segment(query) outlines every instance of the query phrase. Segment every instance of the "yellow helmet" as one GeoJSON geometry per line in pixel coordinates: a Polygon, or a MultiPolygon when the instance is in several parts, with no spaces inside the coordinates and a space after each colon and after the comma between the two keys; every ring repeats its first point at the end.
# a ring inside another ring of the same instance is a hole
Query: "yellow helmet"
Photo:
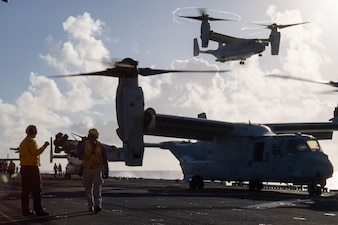
{"type": "Polygon", "coordinates": [[[93,128],[89,130],[88,133],[88,137],[93,137],[98,138],[99,134],[98,130],[94,128],[93,128]]]}

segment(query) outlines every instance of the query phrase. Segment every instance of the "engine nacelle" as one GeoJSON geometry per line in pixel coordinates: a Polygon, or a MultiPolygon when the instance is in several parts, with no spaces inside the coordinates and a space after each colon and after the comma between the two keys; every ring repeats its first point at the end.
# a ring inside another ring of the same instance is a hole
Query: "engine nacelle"
{"type": "Polygon", "coordinates": [[[210,37],[210,25],[208,21],[209,20],[203,20],[201,26],[201,35],[202,47],[204,48],[208,47],[208,45],[210,37]]]}
{"type": "Polygon", "coordinates": [[[142,166],[143,157],[144,151],[144,143],[143,139],[144,129],[144,101],[143,92],[141,88],[136,85],[129,85],[136,80],[120,79],[120,86],[118,87],[117,94],[116,104],[117,120],[119,127],[117,130],[118,137],[122,140],[125,160],[125,164],[129,166],[142,166]]]}
{"type": "Polygon", "coordinates": [[[72,152],[77,150],[78,142],[79,141],[73,140],[68,140],[68,136],[67,134],[59,133],[55,135],[55,140],[51,143],[53,143],[55,147],[54,152],[57,153],[61,153],[63,150],[64,152],[64,153],[68,154],[72,152]]]}
{"type": "Polygon", "coordinates": [[[275,32],[271,32],[270,36],[271,48],[271,55],[278,55],[279,53],[280,39],[281,35],[280,32],[276,31],[275,32]]]}

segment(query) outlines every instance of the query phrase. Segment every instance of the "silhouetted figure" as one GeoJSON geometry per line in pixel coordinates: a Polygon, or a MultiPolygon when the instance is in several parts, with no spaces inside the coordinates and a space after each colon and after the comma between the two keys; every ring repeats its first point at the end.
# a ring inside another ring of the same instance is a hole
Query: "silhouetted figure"
{"type": "Polygon", "coordinates": [[[62,175],[62,166],[59,162],[58,168],[58,172],[60,178],[62,175]]]}
{"type": "Polygon", "coordinates": [[[30,210],[29,205],[29,199],[31,193],[33,200],[33,204],[36,216],[44,216],[49,215],[49,212],[45,210],[42,206],[41,199],[41,177],[39,169],[40,163],[40,155],[46,148],[50,144],[46,141],[43,146],[39,148],[34,138],[35,138],[37,133],[37,129],[35,125],[29,125],[26,129],[26,133],[27,135],[21,143],[19,148],[20,158],[21,171],[22,187],[22,193],[21,200],[22,212],[24,216],[34,215],[34,212],[30,210]]]}
{"type": "Polygon", "coordinates": [[[55,163],[53,168],[54,172],[54,177],[58,176],[57,175],[58,167],[56,163],[55,163]]]}
{"type": "Polygon", "coordinates": [[[15,173],[15,169],[16,165],[15,164],[11,159],[10,162],[8,166],[7,171],[9,175],[9,178],[12,179],[14,178],[13,175],[15,173]]]}
{"type": "Polygon", "coordinates": [[[87,140],[83,143],[78,152],[78,156],[82,161],[83,173],[83,177],[82,182],[85,188],[86,195],[88,201],[89,211],[97,213],[101,211],[102,198],[101,194],[101,190],[103,182],[103,178],[108,178],[108,167],[107,154],[106,150],[102,144],[97,140],[99,133],[95,128],[89,130],[87,140]]]}

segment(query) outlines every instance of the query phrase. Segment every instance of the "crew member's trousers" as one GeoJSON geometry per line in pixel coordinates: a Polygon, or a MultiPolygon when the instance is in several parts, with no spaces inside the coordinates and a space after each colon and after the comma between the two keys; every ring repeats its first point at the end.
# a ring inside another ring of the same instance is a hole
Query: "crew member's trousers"
{"type": "Polygon", "coordinates": [[[102,186],[103,182],[102,173],[102,168],[96,169],[83,168],[83,177],[82,182],[84,186],[88,203],[88,206],[94,206],[101,207],[102,202],[101,191],[102,186]]]}
{"type": "Polygon", "coordinates": [[[29,206],[29,202],[30,194],[32,194],[34,211],[37,214],[43,211],[43,208],[41,202],[41,178],[38,166],[21,166],[21,171],[20,169],[21,174],[22,184],[22,191],[21,200],[22,212],[23,214],[27,214],[30,210],[29,206]]]}

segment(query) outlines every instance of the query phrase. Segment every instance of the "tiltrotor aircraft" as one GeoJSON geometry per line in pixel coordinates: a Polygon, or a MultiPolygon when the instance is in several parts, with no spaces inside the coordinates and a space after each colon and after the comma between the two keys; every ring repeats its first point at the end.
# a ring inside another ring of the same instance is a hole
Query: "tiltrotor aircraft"
{"type": "MultiPolygon", "coordinates": [[[[138,84],[138,75],[148,76],[171,72],[185,72],[183,71],[157,70],[146,68],[138,68],[136,61],[128,58],[116,63],[115,67],[103,71],[61,76],[110,76],[119,78],[116,99],[116,108],[118,125],[117,133],[123,144],[122,148],[111,147],[110,161],[125,161],[126,165],[133,166],[142,166],[144,147],[159,147],[163,149],[169,149],[179,161],[184,175],[184,180],[190,182],[190,188],[203,188],[205,180],[240,181],[248,181],[250,190],[261,190],[264,182],[281,182],[307,185],[310,195],[320,195],[326,184],[326,179],[333,175],[333,166],[320,146],[318,140],[332,138],[333,131],[338,129],[338,113],[336,108],[333,119],[329,122],[303,123],[286,123],[266,124],[236,123],[208,120],[205,114],[201,114],[196,118],[159,114],[152,108],[144,109],[144,100],[142,88],[138,84]],[[197,140],[193,142],[189,141],[170,141],[158,143],[144,143],[143,139],[144,135],[149,135],[197,140]]],[[[55,143],[57,150],[67,149],[66,143],[76,146],[76,142],[69,141],[67,136],[61,134],[55,143]]]]}
{"type": "Polygon", "coordinates": [[[239,38],[217,33],[211,30],[209,21],[220,21],[229,20],[223,19],[210,17],[204,10],[200,10],[201,15],[197,16],[179,16],[188,19],[201,20],[201,36],[200,36],[203,48],[207,48],[210,41],[214,41],[218,43],[218,48],[213,50],[200,50],[198,43],[197,38],[194,39],[193,50],[193,55],[197,56],[201,53],[210,54],[216,57],[216,61],[223,62],[234,60],[240,60],[240,64],[244,64],[245,60],[255,54],[262,56],[261,52],[265,51],[265,47],[271,43],[271,55],[279,55],[279,50],[281,34],[278,30],[284,28],[288,27],[308,23],[306,22],[292,24],[280,25],[275,23],[268,25],[262,25],[271,30],[269,38],[265,39],[251,39],[239,38]]]}
{"type": "MultiPolygon", "coordinates": [[[[79,175],[82,161],[79,158],[75,157],[73,153],[75,153],[80,145],[83,143],[87,136],[83,136],[72,134],[74,138],[73,140],[69,139],[67,134],[59,133],[55,135],[54,142],[51,137],[50,154],[50,162],[52,163],[54,158],[58,159],[63,158],[68,160],[65,170],[65,178],[71,178],[71,175],[79,175]],[[60,155],[61,151],[65,153],[64,155],[60,155]],[[53,153],[53,143],[55,147],[53,153]],[[78,139],[74,136],[81,137],[78,139]]],[[[122,150],[117,148],[112,145],[108,145],[104,144],[107,154],[108,161],[125,161],[124,159],[122,150]]]]}

